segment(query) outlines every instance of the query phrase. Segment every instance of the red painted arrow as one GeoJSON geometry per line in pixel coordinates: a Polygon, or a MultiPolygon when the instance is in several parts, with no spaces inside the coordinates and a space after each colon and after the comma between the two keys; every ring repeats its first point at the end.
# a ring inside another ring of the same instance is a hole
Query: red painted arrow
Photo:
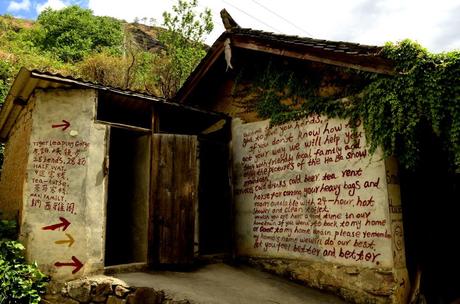
{"type": "Polygon", "coordinates": [[[56,224],[48,226],[42,227],[42,230],[55,230],[62,227],[63,229],[63,231],[65,231],[71,223],[63,217],[59,217],[61,223],[56,224]]]}
{"type": "Polygon", "coordinates": [[[70,122],[69,122],[66,120],[62,120],[63,124],[54,124],[53,123],[52,128],[58,128],[63,127],[62,131],[65,131],[69,126],[70,128],[70,122]]]}
{"type": "Polygon", "coordinates": [[[71,257],[72,261],[72,262],[67,263],[61,262],[56,262],[54,265],[57,267],[63,267],[68,266],[75,267],[73,271],[72,270],[72,274],[74,274],[80,270],[83,266],[82,262],[81,262],[74,256],[71,257]]]}

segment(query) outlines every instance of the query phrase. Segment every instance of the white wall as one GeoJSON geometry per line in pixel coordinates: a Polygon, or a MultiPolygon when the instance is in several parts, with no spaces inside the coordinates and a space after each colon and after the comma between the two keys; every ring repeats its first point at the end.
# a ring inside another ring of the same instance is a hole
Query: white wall
{"type": "Polygon", "coordinates": [[[313,115],[307,119],[269,128],[269,120],[244,124],[238,121],[233,124],[234,193],[236,208],[236,242],[238,255],[246,256],[321,261],[374,268],[394,267],[393,254],[392,229],[388,199],[385,163],[380,150],[371,156],[367,150],[364,133],[361,126],[354,141],[353,132],[346,120],[332,119],[313,115]]]}
{"type": "Polygon", "coordinates": [[[103,254],[105,234],[105,191],[104,158],[106,154],[106,134],[107,130],[105,126],[94,123],[96,94],[94,90],[60,90],[35,91],[35,104],[27,167],[27,177],[25,183],[24,202],[21,229],[21,238],[27,249],[27,257],[29,261],[37,261],[40,268],[55,279],[70,279],[103,270],[103,254]],[[51,226],[62,223],[63,219],[71,224],[64,230],[60,227],[53,230],[51,226]],[[63,119],[71,123],[67,129],[55,126],[63,123],[63,119]],[[75,240],[73,244],[61,242],[71,238],[75,240]],[[77,270],[79,261],[83,266],[77,270]]]}

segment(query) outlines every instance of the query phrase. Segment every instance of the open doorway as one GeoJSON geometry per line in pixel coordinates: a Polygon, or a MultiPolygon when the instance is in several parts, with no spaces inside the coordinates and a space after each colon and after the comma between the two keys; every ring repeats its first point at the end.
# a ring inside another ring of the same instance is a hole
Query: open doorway
{"type": "Polygon", "coordinates": [[[115,128],[111,128],[109,151],[109,169],[107,208],[105,265],[109,266],[139,262],[147,262],[148,236],[149,193],[150,185],[150,146],[151,138],[150,134],[115,128]]]}
{"type": "Polygon", "coordinates": [[[231,134],[229,123],[225,123],[215,131],[208,133],[205,131],[198,137],[199,141],[199,192],[198,225],[199,255],[204,256],[217,257],[231,257],[233,238],[232,197],[230,174],[230,159],[229,142],[231,134]]]}
{"type": "Polygon", "coordinates": [[[460,299],[460,280],[458,275],[460,271],[460,264],[457,251],[454,244],[458,238],[460,231],[458,223],[460,188],[460,173],[452,170],[446,151],[441,148],[442,144],[437,136],[433,133],[429,127],[424,127],[421,132],[420,141],[420,164],[413,170],[406,170],[402,167],[400,171],[401,179],[401,194],[402,200],[407,262],[408,269],[414,278],[417,271],[421,273],[420,289],[428,303],[457,303],[460,299]]]}

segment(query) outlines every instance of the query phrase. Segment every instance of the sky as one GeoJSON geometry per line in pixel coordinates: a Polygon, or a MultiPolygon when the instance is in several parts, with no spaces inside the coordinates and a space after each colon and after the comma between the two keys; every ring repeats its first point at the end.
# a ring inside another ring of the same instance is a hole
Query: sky
{"type": "MultiPolygon", "coordinates": [[[[382,45],[388,41],[396,42],[408,38],[416,41],[435,53],[460,49],[460,0],[294,0],[198,0],[200,9],[208,6],[213,12],[215,28],[205,41],[210,44],[224,31],[219,12],[224,7],[241,27],[249,28],[290,35],[330,40],[354,42],[371,45],[382,45]]],[[[111,16],[132,22],[136,18],[156,19],[156,25],[162,25],[162,11],[169,11],[178,0],[130,0],[126,1],[116,0],[0,0],[0,14],[7,13],[21,18],[34,19],[47,6],[56,9],[75,4],[92,9],[96,15],[111,16]]]]}

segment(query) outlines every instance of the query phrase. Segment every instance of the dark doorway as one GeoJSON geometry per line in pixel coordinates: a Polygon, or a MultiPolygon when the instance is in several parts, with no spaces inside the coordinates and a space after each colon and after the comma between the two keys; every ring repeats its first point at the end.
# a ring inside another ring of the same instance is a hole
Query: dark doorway
{"type": "Polygon", "coordinates": [[[401,191],[405,234],[407,265],[409,272],[412,276],[412,284],[417,269],[421,269],[421,292],[426,298],[427,302],[431,304],[451,303],[456,299],[460,298],[460,281],[459,277],[460,267],[456,245],[460,231],[460,227],[458,223],[458,216],[460,212],[460,181],[459,174],[453,171],[448,159],[448,154],[442,149],[442,145],[438,137],[432,133],[429,128],[425,128],[422,133],[420,145],[421,161],[415,170],[405,170],[401,167],[401,191]]]}
{"type": "Polygon", "coordinates": [[[133,263],[138,262],[147,262],[148,232],[148,215],[150,180],[150,149],[151,135],[133,131],[115,128],[111,128],[110,134],[109,157],[109,172],[107,206],[106,241],[105,260],[105,266],[133,263]]]}
{"type": "Polygon", "coordinates": [[[231,195],[229,172],[229,146],[227,141],[221,141],[210,138],[200,138],[199,143],[200,174],[199,181],[199,253],[202,255],[231,254],[232,240],[232,218],[231,195]]]}

